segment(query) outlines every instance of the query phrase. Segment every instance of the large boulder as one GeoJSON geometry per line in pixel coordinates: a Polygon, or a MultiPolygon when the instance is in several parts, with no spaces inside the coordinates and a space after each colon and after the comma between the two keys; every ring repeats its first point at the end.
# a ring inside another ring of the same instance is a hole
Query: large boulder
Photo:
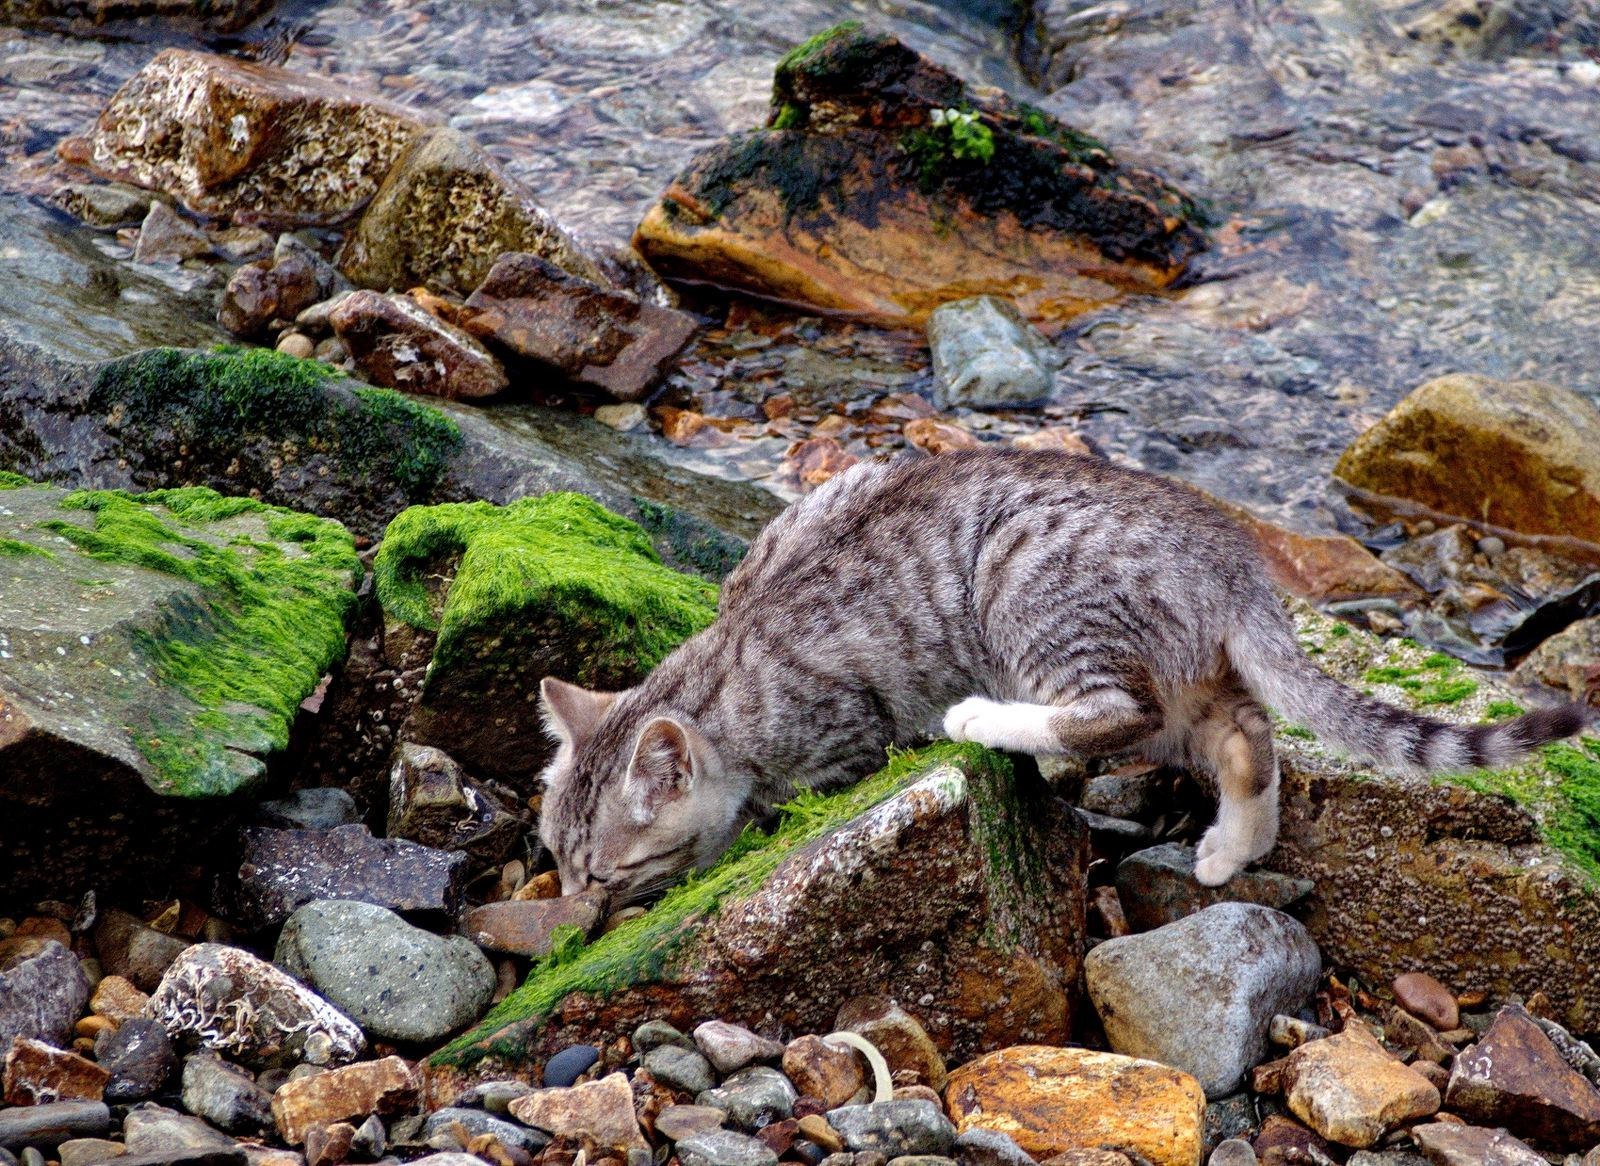
{"type": "Polygon", "coordinates": [[[1186,196],[1153,175],[1117,163],[1102,144],[995,90],[971,87],[894,39],[847,21],[798,47],[778,63],[767,127],[729,140],[699,155],[641,221],[635,244],[662,273],[890,324],[922,323],[940,303],[986,293],[1010,296],[1035,321],[1059,321],[1114,298],[1122,288],[1150,291],[1170,284],[1204,243],[1195,207],[1186,196]]]}
{"type": "Polygon", "coordinates": [[[370,200],[393,163],[428,123],[416,112],[379,98],[354,92],[338,81],[239,59],[180,49],[168,49],[157,55],[117,92],[85,138],[63,142],[62,155],[104,176],[172,194],[192,210],[212,217],[237,216],[286,225],[343,220],[370,200]]]}
{"type": "MultiPolygon", "coordinates": [[[[1349,762],[1301,728],[1278,734],[1283,773],[1282,820],[1278,846],[1262,865],[1315,883],[1314,893],[1295,907],[1330,964],[1351,968],[1365,982],[1383,983],[1403,971],[1426,971],[1446,984],[1471,985],[1499,998],[1544,991],[1564,1024],[1584,1033],[1600,1027],[1600,739],[1591,736],[1547,746],[1529,761],[1505,769],[1426,778],[1402,778],[1349,762]]],[[[1404,641],[1381,640],[1297,605],[1295,618],[1301,641],[1326,672],[1389,701],[1449,721],[1471,724],[1508,715],[1519,709],[1511,692],[1483,673],[1468,674],[1453,660],[1404,641]]]]}
{"type": "Polygon", "coordinates": [[[827,1032],[842,1004],[857,996],[893,994],[914,1004],[942,1055],[958,1057],[1019,1040],[1063,1043],[1069,1035],[1082,959],[1086,830],[1034,773],[1016,774],[1008,761],[976,747],[944,745],[898,758],[878,774],[836,794],[805,797],[772,836],[750,839],[704,875],[670,893],[648,913],[609,932],[582,950],[559,949],[475,1031],[438,1053],[429,1064],[432,1096],[447,1098],[468,1079],[498,1072],[535,1075],[546,1057],[574,1042],[607,1046],[648,1019],[664,1018],[682,1027],[705,1016],[796,1032],[827,1032]]]}
{"type": "Polygon", "coordinates": [[[16,485],[0,492],[0,773],[0,811],[6,815],[8,844],[0,850],[0,887],[18,900],[75,895],[97,883],[132,894],[127,878],[156,876],[176,861],[194,861],[196,838],[207,839],[218,799],[249,787],[264,775],[266,755],[285,746],[299,704],[344,651],[347,618],[360,569],[350,534],[335,523],[202,488],[160,491],[141,496],[16,485]]]}
{"type": "Polygon", "coordinates": [[[127,34],[134,27],[158,22],[163,30],[177,29],[215,34],[237,32],[271,7],[272,0],[0,0],[0,24],[22,27],[39,27],[78,36],[127,34]]]}
{"type": "Polygon", "coordinates": [[[1337,463],[1336,476],[1360,490],[1420,505],[1443,514],[1530,534],[1575,537],[1600,543],[1600,411],[1576,392],[1536,381],[1504,381],[1476,375],[1451,375],[1432,380],[1415,390],[1351,444],[1337,463]]]}
{"type": "Polygon", "coordinates": [[[501,253],[531,252],[578,276],[601,283],[600,271],[520,182],[506,174],[471,138],[457,130],[440,127],[417,138],[396,162],[344,245],[338,260],[341,270],[357,285],[380,290],[404,290],[424,284],[467,293],[479,285],[501,253]]]}

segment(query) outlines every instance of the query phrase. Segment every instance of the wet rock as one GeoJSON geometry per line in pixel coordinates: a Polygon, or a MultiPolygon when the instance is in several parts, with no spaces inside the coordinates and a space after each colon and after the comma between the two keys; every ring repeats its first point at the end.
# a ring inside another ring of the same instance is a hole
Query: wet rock
{"type": "Polygon", "coordinates": [[[1271,1020],[1268,1031],[1268,1037],[1273,1044],[1292,1049],[1311,1041],[1323,1039],[1330,1035],[1330,1030],[1320,1025],[1293,1016],[1275,1015],[1271,1020]]]}
{"type": "Polygon", "coordinates": [[[1241,1138],[1228,1138],[1217,1145],[1210,1153],[1207,1159],[1207,1166],[1255,1166],[1258,1160],[1254,1149],[1249,1142],[1241,1138]]]}
{"type": "Polygon", "coordinates": [[[757,1061],[776,1061],[783,1055],[784,1047],[780,1043],[761,1037],[747,1028],[719,1020],[703,1022],[694,1029],[693,1036],[695,1045],[719,1073],[728,1074],[742,1069],[757,1061]]]}
{"type": "Polygon", "coordinates": [[[642,1055],[658,1047],[669,1045],[692,1051],[696,1050],[697,1046],[691,1037],[683,1033],[670,1023],[659,1019],[651,1019],[640,1025],[634,1030],[631,1039],[636,1054],[642,1055]]]}
{"type": "Polygon", "coordinates": [[[1410,1133],[1431,1166],[1541,1166],[1546,1160],[1524,1143],[1502,1129],[1490,1129],[1453,1123],[1436,1122],[1414,1126],[1410,1133]]]}
{"type": "Polygon", "coordinates": [[[834,1020],[833,1030],[856,1033],[874,1045],[882,1053],[892,1072],[908,1074],[937,1091],[943,1088],[947,1075],[944,1058],[921,1022],[894,1002],[883,997],[864,996],[845,1001],[834,1020]]]}
{"type": "Polygon", "coordinates": [[[776,1166],[779,1157],[758,1139],[729,1130],[711,1130],[693,1134],[677,1142],[676,1151],[683,1166],[776,1166]]]}
{"type": "Polygon", "coordinates": [[[904,1155],[930,1154],[947,1155],[953,1147],[957,1136],[956,1129],[937,1103],[923,1100],[893,1100],[861,1105],[851,1105],[832,1110],[827,1115],[829,1125],[838,1132],[848,1149],[856,1153],[873,1152],[885,1154],[891,1159],[904,1155]]]}
{"type": "Polygon", "coordinates": [[[1401,498],[1449,515],[1532,534],[1562,535],[1600,541],[1600,413],[1570,390],[1534,381],[1499,381],[1475,375],[1451,375],[1423,384],[1350,446],[1335,471],[1344,482],[1372,493],[1401,498]]]}
{"type": "MultiPolygon", "coordinates": [[[[0,964],[0,1048],[8,1048],[15,1038],[24,1038],[61,1046],[70,1043],[73,1027],[89,997],[90,983],[81,963],[71,951],[54,940],[47,940],[38,952],[0,964]]],[[[0,712],[0,727],[5,724],[6,714],[0,712]]]]}
{"type": "Polygon", "coordinates": [[[260,338],[274,320],[293,320],[313,306],[348,288],[337,272],[314,251],[291,235],[285,235],[279,241],[270,260],[261,260],[241,266],[229,279],[218,309],[218,324],[237,337],[260,338]]]}
{"type": "Polygon", "coordinates": [[[101,1137],[109,1130],[111,1121],[109,1108],[101,1101],[64,1101],[47,1104],[0,1109],[0,1148],[15,1152],[27,1147],[52,1149],[68,1139],[86,1137],[101,1137]]]}
{"type": "Polygon", "coordinates": [[[450,128],[435,128],[417,138],[392,167],[340,254],[339,266],[351,280],[365,288],[402,290],[425,284],[467,293],[480,284],[500,256],[508,252],[530,252],[587,280],[602,280],[599,270],[543,208],[524,185],[511,177],[468,136],[450,128]]]}
{"type": "Polygon", "coordinates": [[[423,1127],[422,1140],[437,1149],[446,1149],[457,1144],[452,1128],[458,1124],[474,1137],[491,1136],[505,1146],[519,1148],[531,1154],[537,1153],[548,1144],[549,1138],[540,1132],[486,1113],[481,1110],[468,1108],[444,1108],[429,1114],[423,1127]]]}
{"type": "Polygon", "coordinates": [[[708,1106],[692,1105],[672,1105],[666,1107],[656,1116],[655,1131],[657,1135],[675,1141],[700,1133],[721,1128],[727,1117],[723,1110],[708,1106]]]}
{"type": "Polygon", "coordinates": [[[1274,1014],[1294,1011],[1308,999],[1322,972],[1317,947],[1302,925],[1286,914],[1254,904],[1220,903],[1155,930],[1106,941],[1092,949],[1085,960],[1086,986],[1114,1051],[1171,1065],[1197,1077],[1209,1097],[1225,1096],[1237,1087],[1247,1070],[1261,1060],[1266,1049],[1268,1028],[1274,1014]]]}
{"type": "Polygon", "coordinates": [[[1437,1089],[1418,1073],[1391,1057],[1363,1025],[1356,1021],[1334,1036],[1301,1046],[1290,1054],[1284,1075],[1289,1108],[1323,1137],[1342,1145],[1363,1148],[1372,1146],[1393,1128],[1439,1111],[1440,1099],[1437,1089]]]}
{"type": "Polygon", "coordinates": [[[1576,621],[1538,645],[1515,669],[1515,678],[1525,684],[1541,684],[1565,691],[1574,699],[1594,702],[1596,692],[1600,690],[1600,626],[1600,616],[1576,621]]]}
{"type": "Polygon", "coordinates": [[[256,820],[259,824],[277,829],[326,830],[359,822],[361,816],[354,799],[347,791],[333,786],[297,790],[283,798],[264,801],[257,806],[256,820]]]}
{"type": "Polygon", "coordinates": [[[987,408],[1039,403],[1050,395],[1058,361],[1050,344],[1024,319],[1011,301],[993,296],[980,296],[942,304],[928,317],[927,332],[935,376],[934,404],[942,411],[960,407],[987,408]]]}
{"type": "Polygon", "coordinates": [[[164,1025],[154,1020],[138,1017],[125,1020],[115,1029],[106,1031],[96,1038],[94,1051],[97,1062],[111,1074],[103,1095],[108,1102],[123,1103],[145,1099],[161,1091],[177,1069],[178,1059],[164,1025]]]}
{"type": "Polygon", "coordinates": [[[241,914],[255,927],[279,924],[300,907],[315,900],[351,900],[369,903],[419,919],[453,921],[460,908],[467,862],[465,854],[435,850],[405,840],[375,839],[364,825],[350,825],[324,831],[280,830],[254,826],[243,831],[243,852],[238,871],[238,897],[241,914]]]}
{"type": "Polygon", "coordinates": [[[856,1050],[826,1042],[813,1034],[796,1038],[785,1047],[782,1058],[782,1069],[802,1096],[818,1098],[829,1109],[845,1105],[867,1081],[856,1050]]]}
{"type": "Polygon", "coordinates": [[[230,33],[238,31],[270,7],[270,0],[72,0],[3,0],[0,4],[0,17],[9,25],[44,28],[77,36],[123,35],[158,21],[164,28],[199,33],[230,33]]]}
{"type": "Polygon", "coordinates": [[[1156,1166],[1195,1166],[1200,1160],[1203,1135],[1204,1093],[1197,1080],[1176,1069],[1115,1054],[1081,1049],[1020,1046],[994,1052],[954,1070],[945,1091],[946,1105],[961,1134],[980,1127],[1005,1133],[1040,1162],[1066,1152],[1116,1145],[1141,1154],[1156,1166]]]}
{"type": "Polygon", "coordinates": [[[642,1066],[654,1079],[670,1089],[692,1095],[702,1094],[714,1088],[716,1081],[709,1063],[701,1054],[665,1044],[645,1054],[641,1061],[642,1066]]]}
{"type": "Polygon", "coordinates": [[[493,965],[471,941],[461,936],[437,936],[408,924],[390,910],[366,902],[317,900],[298,908],[285,924],[274,952],[273,963],[309,985],[374,1038],[423,1044],[434,1042],[480,1017],[488,1006],[496,984],[493,965]]]}
{"type": "Polygon", "coordinates": [[[164,202],[154,201],[142,222],[134,254],[135,263],[163,263],[174,264],[210,253],[212,249],[211,241],[204,231],[180,215],[164,202]]]}
{"type": "Polygon", "coordinates": [[[51,200],[63,210],[91,226],[109,228],[138,224],[147,216],[152,199],[149,191],[121,183],[70,183],[55,192],[51,200]]]}
{"type": "Polygon", "coordinates": [[[1252,1144],[1259,1161],[1266,1166],[1289,1166],[1293,1163],[1316,1162],[1321,1158],[1330,1158],[1335,1152],[1326,1140],[1317,1133],[1289,1117],[1277,1113],[1267,1116],[1252,1144]]]}
{"type": "Polygon", "coordinates": [[[348,1065],[286,1082],[272,1095],[272,1111],[280,1136],[291,1145],[302,1144],[311,1128],[349,1119],[360,1120],[371,1114],[387,1115],[407,1110],[418,1101],[421,1086],[415,1071],[397,1055],[377,1060],[348,1065]]]}
{"type": "Polygon", "coordinates": [[[609,289],[534,254],[503,254],[467,301],[461,324],[472,334],[580,384],[597,387],[619,401],[635,401],[645,396],[669,369],[673,360],[693,336],[698,324],[690,314],[645,303],[628,293],[609,289]]]}
{"type": "Polygon", "coordinates": [[[95,1166],[125,1154],[126,1150],[122,1143],[98,1138],[71,1139],[56,1148],[61,1166],[95,1166]]]}
{"type": "Polygon", "coordinates": [[[1521,1006],[1507,1005],[1478,1042],[1458,1054],[1444,1098],[1450,1110],[1475,1123],[1505,1127],[1515,1134],[1556,1150],[1585,1151],[1600,1141],[1600,1090],[1566,1063],[1550,1040],[1521,1006]]]}
{"type": "Polygon", "coordinates": [[[981,1128],[971,1128],[960,1134],[954,1142],[953,1153],[960,1166],[1028,1166],[1035,1160],[1007,1135],[993,1130],[981,1128]]]}
{"type": "Polygon", "coordinates": [[[167,973],[151,1000],[150,1013],[176,1039],[181,1037],[250,1063],[309,1061],[314,1064],[336,1063],[354,1058],[366,1045],[359,1028],[325,1001],[280,970],[242,950],[218,944],[202,944],[189,948],[167,973]]]}
{"type": "Polygon", "coordinates": [[[539,1090],[510,1102],[510,1113],[519,1121],[560,1138],[589,1138],[601,1146],[624,1152],[646,1146],[634,1112],[631,1088],[627,1078],[618,1072],[597,1080],[566,1088],[539,1090]]]}
{"type": "Polygon", "coordinates": [[[147,993],[155,988],[167,970],[189,945],[187,939],[156,930],[131,913],[115,908],[108,908],[99,913],[94,930],[96,950],[104,971],[136,990],[147,993]]]}
{"type": "Polygon", "coordinates": [[[495,902],[472,908],[466,914],[464,928],[467,935],[480,946],[490,951],[540,958],[549,955],[552,949],[552,935],[557,927],[576,926],[586,936],[590,935],[601,921],[605,902],[605,893],[594,891],[551,899],[495,902]]]}
{"type": "Polygon", "coordinates": [[[754,1065],[740,1070],[728,1077],[720,1087],[704,1091],[696,1097],[696,1104],[724,1110],[732,1125],[752,1132],[792,1116],[794,1104],[798,1096],[794,1087],[780,1071],[766,1066],[754,1065]]]}
{"type": "Polygon", "coordinates": [[[196,1117],[152,1103],[131,1108],[124,1119],[123,1135],[129,1155],[140,1156],[164,1153],[177,1154],[186,1151],[228,1151],[234,1148],[234,1141],[196,1117]]]}
{"type": "Polygon", "coordinates": [[[1116,164],[1100,144],[991,90],[971,88],[889,36],[869,33],[853,22],[831,29],[785,57],[778,65],[767,128],[731,139],[701,154],[647,214],[635,236],[635,245],[661,273],[895,324],[920,323],[942,302],[1023,288],[1017,304],[1030,319],[1061,319],[1112,299],[1120,286],[1148,290],[1168,285],[1202,244],[1189,201],[1157,178],[1116,164]],[[960,220],[961,231],[941,229],[939,223],[960,220]]]}
{"type": "Polygon", "coordinates": [[[4,1100],[8,1105],[27,1106],[74,1100],[101,1101],[110,1075],[105,1068],[91,1061],[43,1042],[20,1037],[13,1040],[4,1057],[4,1100]]]}
{"type": "MultiPolygon", "coordinates": [[[[15,898],[77,895],[93,886],[117,885],[126,895],[137,895],[139,880],[171,875],[175,864],[202,861],[232,808],[221,797],[262,778],[266,757],[287,739],[289,722],[324,670],[345,651],[345,620],[359,566],[349,534],[335,523],[204,490],[137,498],[99,494],[69,502],[64,489],[26,487],[0,491],[0,537],[32,549],[3,556],[0,574],[0,767],[10,778],[0,789],[0,810],[14,833],[0,853],[0,884],[15,898]]],[[[127,974],[112,958],[106,970],[127,974]]]]}
{"type": "Polygon", "coordinates": [[[236,1134],[257,1133],[274,1127],[270,1095],[247,1070],[224,1061],[213,1054],[201,1052],[185,1058],[182,1080],[182,1102],[188,1111],[223,1130],[236,1134]]]}
{"type": "Polygon", "coordinates": [[[392,103],[355,93],[335,80],[205,53],[170,48],[155,57],[114,95],[85,140],[64,144],[62,153],[103,176],[170,193],[194,211],[209,216],[248,215],[262,222],[336,221],[366,203],[393,162],[424,126],[416,114],[392,103]]]}
{"type": "Polygon", "coordinates": [[[1413,1015],[1427,1022],[1440,1031],[1451,1031],[1459,1026],[1459,1008],[1453,993],[1435,978],[1423,972],[1408,972],[1396,977],[1391,985],[1396,1002],[1413,1015]]]}
{"type": "Polygon", "coordinates": [[[459,765],[441,750],[402,741],[390,771],[389,808],[386,835],[391,838],[405,838],[439,850],[461,850],[483,863],[495,863],[505,859],[522,832],[523,822],[505,809],[492,793],[466,776],[459,765]]]}
{"type": "Polygon", "coordinates": [[[960,747],[914,755],[811,808],[801,829],[779,836],[779,853],[747,855],[707,879],[720,893],[687,921],[670,900],[636,924],[599,937],[559,971],[567,988],[552,1002],[544,970],[536,970],[503,1008],[519,1020],[486,1024],[430,1063],[431,1087],[448,1093],[455,1075],[508,1047],[533,1063],[573,1041],[622,1038],[648,1018],[718,1016],[732,1023],[775,1025],[792,1031],[828,1032],[842,1003],[889,982],[917,1006],[929,1028],[956,1056],[1012,1038],[1065,1040],[1084,932],[1082,886],[1085,839],[1076,815],[1054,801],[1041,780],[1020,776],[983,749],[960,747]],[[1001,859],[1020,852],[1040,855],[1024,872],[1001,859]],[[618,967],[650,969],[635,982],[618,981],[618,967]],[[1007,904],[1005,915],[990,914],[996,902],[1007,904]]]}
{"type": "Polygon", "coordinates": [[[359,291],[343,299],[329,314],[329,321],[364,377],[375,384],[426,395],[474,401],[501,393],[510,385],[503,368],[475,338],[434,316],[410,297],[359,291]]]}
{"type": "Polygon", "coordinates": [[[1136,932],[1161,927],[1219,903],[1230,902],[1252,903],[1275,909],[1286,908],[1310,894],[1314,888],[1310,882],[1263,870],[1244,870],[1222,887],[1204,887],[1194,879],[1195,853],[1193,847],[1177,843],[1166,843],[1132,853],[1117,865],[1116,888],[1129,924],[1136,932]]]}
{"type": "Polygon", "coordinates": [[[600,1052],[595,1046],[579,1044],[568,1047],[555,1055],[546,1063],[542,1077],[542,1083],[546,1088],[567,1087],[575,1083],[577,1079],[599,1060],[600,1052]]]}

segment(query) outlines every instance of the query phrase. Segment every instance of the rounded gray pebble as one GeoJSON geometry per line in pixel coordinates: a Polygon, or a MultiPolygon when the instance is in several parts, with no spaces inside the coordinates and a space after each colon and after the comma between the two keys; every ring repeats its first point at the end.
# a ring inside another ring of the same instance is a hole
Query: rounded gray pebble
{"type": "Polygon", "coordinates": [[[682,1166],[777,1166],[778,1156],[764,1143],[753,1137],[727,1130],[711,1130],[690,1136],[676,1144],[676,1151],[682,1166]]]}
{"type": "Polygon", "coordinates": [[[542,1080],[545,1088],[572,1086],[579,1076],[599,1060],[599,1048],[589,1045],[574,1045],[562,1050],[546,1063],[542,1080]]]}
{"type": "Polygon", "coordinates": [[[660,1083],[680,1092],[696,1095],[713,1088],[716,1082],[710,1063],[699,1053],[671,1045],[663,1045],[652,1050],[644,1056],[640,1065],[660,1083]]]}
{"type": "Polygon", "coordinates": [[[1212,1152],[1208,1161],[1208,1166],[1257,1166],[1257,1156],[1250,1143],[1240,1138],[1230,1138],[1220,1142],[1212,1152]]]}

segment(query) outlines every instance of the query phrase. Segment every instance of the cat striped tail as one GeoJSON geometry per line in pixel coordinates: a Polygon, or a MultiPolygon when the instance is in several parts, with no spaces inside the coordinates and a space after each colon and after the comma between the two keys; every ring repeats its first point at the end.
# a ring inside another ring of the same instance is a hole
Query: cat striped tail
{"type": "Polygon", "coordinates": [[[1540,745],[1572,736],[1585,727],[1588,719],[1586,707],[1573,703],[1543,708],[1493,724],[1463,725],[1431,718],[1366,695],[1328,676],[1301,650],[1287,615],[1268,621],[1257,621],[1228,636],[1227,656],[1253,695],[1288,720],[1317,732],[1318,736],[1355,756],[1400,773],[1415,774],[1449,772],[1498,767],[1511,763],[1540,745]]]}

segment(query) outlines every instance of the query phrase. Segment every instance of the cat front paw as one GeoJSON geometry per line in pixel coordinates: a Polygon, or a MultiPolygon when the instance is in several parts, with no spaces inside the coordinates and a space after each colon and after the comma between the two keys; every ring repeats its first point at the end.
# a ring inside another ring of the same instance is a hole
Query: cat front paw
{"type": "Polygon", "coordinates": [[[943,729],[946,737],[955,742],[974,742],[985,745],[992,744],[986,737],[985,726],[993,726],[1000,703],[980,696],[972,696],[957,703],[947,710],[943,720],[943,729]]]}

